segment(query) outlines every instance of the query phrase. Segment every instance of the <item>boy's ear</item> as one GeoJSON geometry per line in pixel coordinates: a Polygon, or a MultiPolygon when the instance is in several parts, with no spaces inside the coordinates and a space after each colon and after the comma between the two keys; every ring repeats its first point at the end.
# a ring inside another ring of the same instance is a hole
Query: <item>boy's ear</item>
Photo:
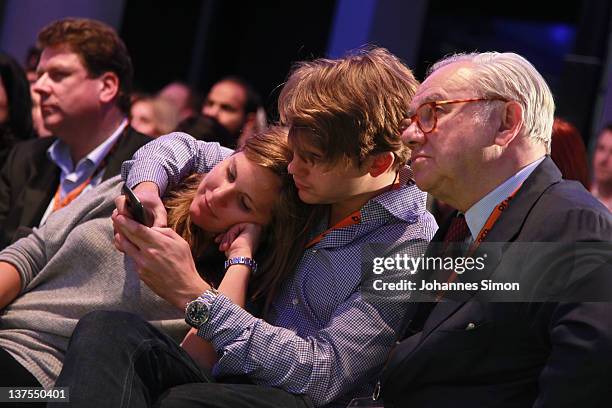
{"type": "Polygon", "coordinates": [[[384,173],[393,165],[394,161],[394,156],[392,152],[383,152],[385,153],[375,154],[369,168],[369,174],[373,177],[377,177],[384,173]]]}

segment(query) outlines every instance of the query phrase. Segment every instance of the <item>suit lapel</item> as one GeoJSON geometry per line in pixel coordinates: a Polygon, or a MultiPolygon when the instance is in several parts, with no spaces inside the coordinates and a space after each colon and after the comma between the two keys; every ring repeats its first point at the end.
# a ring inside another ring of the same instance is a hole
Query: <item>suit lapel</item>
{"type": "Polygon", "coordinates": [[[127,160],[131,159],[134,153],[141,147],[153,139],[137,132],[128,125],[120,138],[117,142],[118,144],[116,148],[108,155],[107,164],[102,178],[102,182],[116,175],[120,174],[122,163],[127,160]]]}
{"type": "Polygon", "coordinates": [[[486,238],[484,242],[509,242],[513,241],[520,231],[530,211],[545,191],[551,186],[561,181],[561,173],[548,155],[544,160],[532,173],[525,181],[523,185],[514,198],[510,203],[508,210],[504,212],[486,238]]]}
{"type": "MultiPolygon", "coordinates": [[[[513,241],[520,231],[530,211],[541,196],[549,187],[561,180],[561,175],[558,169],[551,159],[547,156],[528,178],[512,200],[508,208],[500,217],[479,248],[473,256],[487,253],[486,268],[481,271],[470,271],[469,275],[462,276],[462,282],[478,282],[491,276],[501,261],[503,253],[503,246],[513,241]]],[[[429,334],[453,314],[477,293],[476,290],[473,295],[466,299],[460,301],[449,299],[439,302],[432,311],[424,326],[421,341],[424,341],[429,334]]],[[[450,224],[450,220],[446,224],[444,229],[439,230],[431,242],[441,242],[450,224]]],[[[435,255],[428,251],[428,256],[435,255]]],[[[457,216],[455,211],[451,217],[457,216]]]]}
{"type": "MultiPolygon", "coordinates": [[[[27,172],[27,179],[23,181],[24,185],[20,198],[22,209],[19,213],[14,213],[15,219],[14,226],[25,225],[38,225],[54,194],[59,184],[60,170],[47,156],[47,150],[58,138],[50,137],[35,145],[36,152],[31,156],[35,159],[28,165],[30,166],[27,172]]],[[[105,180],[119,173],[123,161],[129,159],[138,148],[152,139],[138,133],[128,126],[117,147],[109,159],[103,178],[105,180]]]]}
{"type": "Polygon", "coordinates": [[[131,156],[126,158],[125,156],[127,155],[126,146],[129,142],[130,133],[130,129],[129,124],[124,130],[119,138],[115,143],[117,143],[116,147],[112,148],[107,157],[107,163],[102,178],[102,182],[106,180],[115,175],[119,174],[121,166],[124,160],[131,158],[131,156]]]}
{"type": "MultiPolygon", "coordinates": [[[[426,321],[422,331],[421,340],[425,339],[428,334],[457,310],[465,302],[460,302],[450,300],[438,302],[435,306],[426,321]]],[[[426,252],[426,257],[434,257],[441,256],[440,252],[442,243],[447,232],[453,220],[457,215],[457,211],[455,211],[445,221],[442,227],[438,229],[431,242],[433,245],[429,246],[426,252]]]]}
{"type": "Polygon", "coordinates": [[[31,182],[24,188],[23,197],[23,202],[28,204],[24,206],[20,221],[18,225],[38,225],[56,190],[59,183],[59,168],[45,157],[43,164],[37,163],[33,163],[32,170],[30,177],[31,182]]]}
{"type": "MultiPolygon", "coordinates": [[[[501,216],[486,238],[485,242],[502,244],[494,247],[499,249],[495,254],[495,259],[487,263],[486,273],[489,275],[494,271],[501,260],[502,254],[501,245],[515,240],[531,210],[547,188],[561,180],[561,174],[550,158],[546,157],[525,182],[512,201],[509,208],[501,216]]],[[[381,380],[383,384],[393,383],[396,378],[408,378],[418,375],[419,363],[412,365],[411,356],[418,352],[422,344],[427,342],[428,336],[438,327],[461,309],[468,301],[445,300],[436,304],[426,321],[422,331],[404,340],[390,358],[381,376],[381,380]],[[410,369],[415,370],[399,374],[398,370],[410,369]]],[[[450,223],[448,221],[436,234],[431,243],[441,243],[450,223]]],[[[435,256],[434,245],[428,249],[427,256],[435,256]]],[[[481,275],[470,279],[484,279],[481,275]]],[[[401,392],[398,390],[388,390],[392,392],[401,392]]],[[[485,247],[489,256],[490,250],[485,247]]],[[[388,392],[384,391],[383,397],[388,392]]]]}

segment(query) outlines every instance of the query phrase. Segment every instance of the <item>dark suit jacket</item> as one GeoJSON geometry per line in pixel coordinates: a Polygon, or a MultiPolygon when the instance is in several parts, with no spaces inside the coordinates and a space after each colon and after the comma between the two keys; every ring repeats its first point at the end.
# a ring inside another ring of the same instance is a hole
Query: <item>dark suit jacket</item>
{"type": "MultiPolygon", "coordinates": [[[[422,330],[405,338],[395,349],[381,377],[382,393],[386,406],[405,407],[584,407],[609,406],[612,396],[612,303],[570,303],[558,298],[567,293],[575,299],[592,296],[612,300],[612,268],[609,251],[593,265],[586,254],[573,252],[570,260],[575,262],[571,268],[564,268],[569,249],[578,241],[610,241],[612,237],[612,215],[578,183],[562,180],[560,172],[550,158],[546,158],[532,173],[492,229],[484,241],[504,243],[483,272],[476,279],[514,274],[521,283],[521,302],[489,302],[478,292],[467,299],[451,300],[438,303],[426,320],[422,330]],[[524,243],[557,242],[553,249],[545,245],[524,243]],[[554,301],[538,302],[547,296],[554,301]]],[[[432,242],[442,240],[448,226],[438,231],[432,242]]]]}
{"type": "MultiPolygon", "coordinates": [[[[19,238],[27,234],[31,228],[38,225],[58,186],[59,182],[60,169],[47,157],[47,149],[57,139],[52,137],[27,141],[16,145],[12,150],[2,168],[0,175],[0,250],[19,238]]],[[[130,127],[108,159],[106,169],[103,175],[103,180],[119,174],[122,162],[129,159],[137,150],[152,139],[137,132],[130,127]]]]}

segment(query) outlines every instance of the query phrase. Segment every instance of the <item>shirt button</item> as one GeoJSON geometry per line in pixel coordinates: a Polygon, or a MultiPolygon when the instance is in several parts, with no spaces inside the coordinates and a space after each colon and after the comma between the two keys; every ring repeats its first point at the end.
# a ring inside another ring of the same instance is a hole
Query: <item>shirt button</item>
{"type": "Polygon", "coordinates": [[[292,304],[294,305],[298,305],[299,303],[299,302],[298,298],[294,298],[293,300],[292,298],[292,304]]]}
{"type": "Polygon", "coordinates": [[[317,249],[313,249],[312,252],[313,254],[317,253],[317,249]]]}
{"type": "Polygon", "coordinates": [[[474,323],[470,322],[466,327],[465,330],[467,331],[472,330],[476,327],[474,323]]]}

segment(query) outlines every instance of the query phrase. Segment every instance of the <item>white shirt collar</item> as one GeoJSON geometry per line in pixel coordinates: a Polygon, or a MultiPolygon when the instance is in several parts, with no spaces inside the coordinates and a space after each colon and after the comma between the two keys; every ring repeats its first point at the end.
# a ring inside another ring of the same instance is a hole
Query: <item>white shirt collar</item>
{"type": "Polygon", "coordinates": [[[535,169],[546,157],[545,156],[526,166],[501,184],[471,207],[465,213],[466,222],[470,230],[473,240],[475,240],[495,207],[513,193],[531,174],[535,169]]]}

